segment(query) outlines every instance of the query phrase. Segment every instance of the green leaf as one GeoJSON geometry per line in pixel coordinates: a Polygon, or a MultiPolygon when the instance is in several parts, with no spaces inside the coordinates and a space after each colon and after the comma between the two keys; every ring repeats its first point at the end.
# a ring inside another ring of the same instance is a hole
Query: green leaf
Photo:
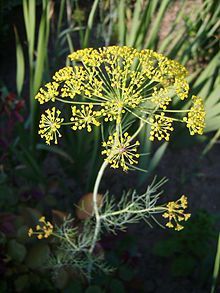
{"type": "Polygon", "coordinates": [[[33,95],[32,100],[33,98],[33,103],[35,103],[34,97],[36,94],[41,84],[43,76],[44,70],[45,60],[47,51],[48,39],[48,35],[49,23],[48,19],[47,10],[50,4],[50,2],[46,1],[45,8],[43,9],[43,13],[41,18],[38,36],[37,49],[37,55],[35,71],[34,77],[33,88],[33,95]]]}
{"type": "Polygon", "coordinates": [[[22,275],[18,277],[14,282],[16,290],[16,292],[24,292],[24,289],[28,287],[29,287],[29,279],[28,275],[22,275]]]}
{"type": "Polygon", "coordinates": [[[22,226],[18,228],[17,233],[17,239],[22,243],[26,242],[27,240],[28,239],[29,239],[28,235],[28,231],[29,227],[25,226],[22,226]]]}
{"type": "Polygon", "coordinates": [[[25,66],[24,56],[22,47],[18,33],[16,27],[14,27],[15,36],[16,44],[16,60],[17,64],[16,69],[16,80],[17,92],[20,97],[21,93],[23,86],[24,82],[25,66]]]}
{"type": "Polygon", "coordinates": [[[169,5],[170,1],[171,0],[164,0],[162,1],[161,1],[158,12],[157,13],[156,19],[154,19],[152,29],[151,27],[150,33],[145,44],[145,47],[150,48],[155,48],[155,44],[157,41],[158,36],[160,28],[161,23],[163,19],[164,14],[169,5]]]}
{"type": "Polygon", "coordinates": [[[11,188],[5,184],[0,186],[0,207],[5,208],[5,205],[8,204],[10,206],[16,205],[18,201],[18,194],[15,194],[11,188]]]}
{"type": "Polygon", "coordinates": [[[43,268],[44,264],[46,264],[48,260],[50,252],[49,246],[47,244],[43,243],[38,243],[29,249],[26,259],[26,264],[29,268],[34,269],[39,268],[43,268]]]}
{"type": "Polygon", "coordinates": [[[125,41],[126,35],[126,24],[125,13],[126,9],[125,4],[125,0],[120,0],[118,7],[118,31],[119,37],[118,35],[119,41],[119,45],[121,46],[125,45],[126,39],[125,41]]]}
{"type": "Polygon", "coordinates": [[[220,116],[215,116],[217,117],[212,117],[214,118],[207,120],[209,121],[206,121],[205,133],[206,133],[217,130],[219,129],[220,121],[220,116]]]}
{"type": "Polygon", "coordinates": [[[163,156],[164,155],[169,143],[168,142],[164,142],[156,151],[153,156],[148,167],[149,172],[152,172],[157,166],[161,160],[163,156]]]}
{"type": "Polygon", "coordinates": [[[220,267],[220,234],[219,232],[217,247],[216,255],[214,265],[213,276],[213,280],[212,284],[211,293],[214,293],[215,291],[215,290],[217,283],[217,279],[219,275],[220,267]]]}
{"type": "Polygon", "coordinates": [[[8,244],[8,250],[7,248],[8,253],[12,259],[16,261],[21,263],[24,259],[26,255],[27,251],[25,246],[19,243],[16,240],[12,239],[14,240],[10,240],[8,244]]]}
{"type": "Polygon", "coordinates": [[[181,255],[183,256],[176,257],[173,262],[172,265],[171,270],[173,275],[177,277],[181,277],[190,276],[192,273],[194,269],[197,264],[195,260],[191,257],[187,255],[181,255]]]}
{"type": "Polygon", "coordinates": [[[99,0],[94,0],[91,11],[89,15],[88,21],[87,24],[87,28],[86,30],[84,39],[83,44],[83,48],[89,47],[88,46],[89,39],[91,31],[91,30],[93,26],[95,16],[98,6],[99,0]]]}
{"type": "Polygon", "coordinates": [[[140,22],[140,17],[142,10],[142,0],[137,0],[135,4],[135,6],[132,21],[131,30],[129,34],[129,38],[127,42],[128,44],[128,46],[134,46],[135,39],[137,34],[138,27],[140,22]]]}
{"type": "Polygon", "coordinates": [[[26,207],[21,209],[21,214],[23,218],[25,223],[29,224],[29,226],[35,225],[38,221],[39,219],[42,215],[38,210],[31,208],[26,207]]]}
{"type": "Polygon", "coordinates": [[[212,138],[204,149],[202,153],[202,155],[204,155],[208,153],[216,143],[220,137],[220,127],[219,129],[216,133],[212,138]]]}
{"type": "MultiPolygon", "coordinates": [[[[160,145],[153,155],[153,156],[150,157],[150,159],[146,160],[146,163],[144,163],[144,156],[142,159],[142,168],[148,171],[148,173],[142,173],[139,177],[139,183],[140,185],[144,183],[144,182],[151,172],[155,170],[156,166],[157,167],[161,160],[168,146],[168,142],[164,142],[164,143],[160,145]]],[[[151,141],[150,143],[152,143],[151,141]]]]}
{"type": "Polygon", "coordinates": [[[110,292],[113,293],[118,292],[122,293],[126,292],[123,284],[120,280],[114,278],[114,279],[111,280],[110,287],[110,292]]]}

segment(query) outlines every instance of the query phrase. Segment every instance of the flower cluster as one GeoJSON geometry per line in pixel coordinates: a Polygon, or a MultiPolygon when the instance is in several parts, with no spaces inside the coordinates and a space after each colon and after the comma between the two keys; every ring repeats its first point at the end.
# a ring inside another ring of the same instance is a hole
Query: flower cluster
{"type": "Polygon", "coordinates": [[[194,96],[192,97],[193,103],[193,105],[188,113],[188,117],[184,117],[183,120],[184,121],[185,121],[187,126],[189,129],[191,135],[193,135],[197,133],[201,135],[203,134],[203,132],[205,125],[205,113],[203,101],[200,97],[194,96]]]}
{"type": "Polygon", "coordinates": [[[57,96],[58,98],[59,92],[58,90],[59,84],[55,82],[50,82],[45,85],[45,88],[41,88],[35,98],[39,101],[40,104],[44,104],[46,102],[52,101],[53,103],[56,99],[57,96]]]}
{"type": "Polygon", "coordinates": [[[184,227],[178,222],[186,221],[190,218],[191,214],[187,213],[185,213],[185,209],[186,209],[188,205],[187,198],[185,195],[182,195],[181,198],[174,202],[175,201],[169,202],[166,206],[166,211],[163,215],[164,218],[168,219],[166,226],[170,228],[175,228],[175,230],[179,231],[183,229],[184,227]]]}
{"type": "Polygon", "coordinates": [[[100,116],[100,112],[96,111],[93,111],[93,105],[91,104],[87,105],[89,106],[81,105],[81,109],[77,109],[76,106],[72,106],[72,113],[73,117],[70,119],[73,123],[72,129],[75,130],[80,130],[84,128],[87,128],[87,131],[91,133],[92,129],[91,125],[99,126],[100,124],[100,122],[96,119],[100,116]]]}
{"type": "Polygon", "coordinates": [[[152,123],[150,134],[150,138],[148,138],[152,141],[156,138],[159,140],[166,139],[164,140],[169,141],[170,135],[170,134],[174,129],[172,125],[173,119],[168,117],[166,117],[164,113],[159,114],[161,115],[156,115],[152,118],[149,119],[150,123],[152,123]]]}
{"type": "MultiPolygon", "coordinates": [[[[73,131],[86,129],[90,133],[94,126],[98,127],[106,123],[111,123],[116,128],[129,116],[130,121],[138,120],[143,124],[149,124],[151,128],[149,140],[169,140],[177,122],[185,124],[191,135],[198,134],[202,134],[205,126],[205,113],[202,99],[194,96],[192,98],[193,106],[189,109],[184,110],[174,108],[174,105],[180,105],[180,103],[173,103],[173,99],[180,100],[185,100],[188,96],[189,86],[186,79],[187,73],[186,69],[176,61],[170,60],[166,57],[151,50],[146,49],[139,51],[136,49],[127,47],[111,46],[97,49],[89,48],[73,52],[69,57],[75,66],[68,66],[61,69],[54,74],[52,82],[46,84],[44,88],[41,88],[35,98],[42,104],[48,102],[53,102],[64,103],[67,108],[71,106],[71,111],[65,111],[65,113],[72,113],[71,117],[67,118],[66,123],[60,116],[60,111],[55,108],[49,109],[41,116],[39,134],[45,139],[47,144],[50,144],[53,140],[57,145],[58,139],[61,135],[60,128],[65,125],[70,126],[73,131]]],[[[119,163],[114,167],[125,165],[119,163]]]]}
{"type": "Polygon", "coordinates": [[[46,115],[44,114],[42,114],[39,126],[40,130],[39,131],[40,136],[46,140],[46,143],[50,145],[50,142],[54,140],[55,144],[59,143],[58,142],[57,137],[61,137],[59,130],[64,119],[59,117],[61,113],[60,110],[59,110],[54,107],[53,106],[52,110],[48,109],[45,111],[46,115]]]}
{"type": "Polygon", "coordinates": [[[119,168],[120,165],[124,171],[126,171],[133,165],[138,163],[137,159],[141,155],[137,154],[137,148],[140,144],[137,140],[135,143],[131,144],[131,138],[126,131],[123,136],[115,132],[113,135],[109,136],[108,140],[107,142],[103,142],[102,146],[106,148],[106,149],[102,151],[102,155],[103,154],[107,156],[106,160],[108,161],[112,168],[119,168]]]}
{"type": "Polygon", "coordinates": [[[44,216],[40,218],[39,221],[40,224],[36,225],[35,230],[35,232],[31,227],[28,232],[28,236],[31,237],[34,235],[36,235],[38,239],[48,238],[53,232],[53,225],[48,221],[46,221],[44,216]]]}

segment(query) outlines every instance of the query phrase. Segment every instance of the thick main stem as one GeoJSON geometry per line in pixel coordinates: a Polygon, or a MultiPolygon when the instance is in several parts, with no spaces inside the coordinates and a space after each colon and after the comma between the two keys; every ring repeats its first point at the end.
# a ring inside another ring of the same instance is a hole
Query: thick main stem
{"type": "Polygon", "coordinates": [[[96,220],[96,224],[95,229],[91,246],[89,250],[90,253],[92,253],[94,249],[95,245],[97,241],[98,235],[100,230],[101,222],[100,224],[101,219],[100,217],[98,208],[97,203],[97,196],[99,187],[104,171],[108,164],[107,160],[105,160],[102,165],[98,173],[95,183],[93,191],[93,206],[96,220]]]}
{"type": "MultiPolygon", "coordinates": [[[[99,186],[103,175],[104,171],[108,164],[108,162],[109,161],[105,160],[102,165],[98,173],[95,183],[93,191],[93,205],[96,222],[95,229],[91,246],[89,250],[90,253],[94,252],[93,251],[98,238],[98,236],[101,226],[101,218],[102,218],[99,213],[99,210],[97,204],[97,198],[99,186]]],[[[141,120],[139,127],[135,133],[131,138],[132,141],[137,135],[138,135],[142,128],[144,124],[141,120]]],[[[116,129],[116,131],[119,132],[119,127],[117,124],[116,129]]]]}

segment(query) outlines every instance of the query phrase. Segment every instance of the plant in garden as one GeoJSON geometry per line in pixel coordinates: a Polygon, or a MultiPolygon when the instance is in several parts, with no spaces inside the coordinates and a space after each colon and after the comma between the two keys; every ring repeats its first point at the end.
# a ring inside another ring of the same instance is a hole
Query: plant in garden
{"type": "Polygon", "coordinates": [[[192,217],[181,234],[170,233],[169,238],[158,241],[153,248],[154,254],[169,261],[170,265],[170,272],[173,276],[178,277],[190,276],[194,281],[194,286],[199,290],[206,283],[208,283],[212,276],[212,267],[206,265],[212,259],[214,264],[216,242],[218,238],[218,232],[215,226],[219,218],[202,210],[198,210],[192,217]]]}
{"type": "MultiPolygon", "coordinates": [[[[37,225],[35,231],[30,227],[29,236],[36,235],[40,239],[51,235],[57,243],[57,249],[52,258],[54,267],[69,266],[80,269],[88,278],[97,267],[105,271],[110,270],[96,250],[98,240],[103,229],[114,232],[118,230],[124,230],[128,223],[136,223],[142,219],[148,222],[150,218],[156,221],[154,214],[161,214],[167,221],[166,226],[178,231],[183,229],[182,222],[188,220],[190,214],[185,211],[187,207],[187,198],[183,195],[176,201],[160,205],[156,205],[161,193],[159,189],[166,180],[155,183],[155,179],[144,193],[140,195],[135,191],[123,194],[119,202],[107,193],[99,201],[99,188],[104,172],[108,165],[113,168],[120,168],[126,172],[133,169],[141,170],[137,166],[139,157],[143,154],[138,153],[139,141],[135,139],[146,124],[151,128],[150,135],[145,139],[169,141],[176,123],[182,123],[188,128],[191,135],[202,134],[205,124],[205,113],[202,99],[194,95],[191,99],[192,107],[185,110],[173,108],[172,100],[187,100],[189,87],[186,80],[187,72],[185,68],[177,62],[169,59],[162,55],[147,49],[139,51],[129,47],[112,46],[96,49],[89,48],[73,52],[69,57],[73,65],[61,69],[53,75],[53,80],[40,89],[35,98],[42,104],[49,102],[56,104],[49,109],[41,116],[39,133],[49,146],[53,141],[56,145],[62,136],[62,130],[63,126],[70,127],[73,132],[84,129],[90,132],[95,128],[101,128],[103,139],[102,143],[104,160],[97,175],[92,194],[92,211],[80,227],[77,227],[73,219],[67,218],[61,227],[54,227],[42,217],[39,222],[43,225],[37,225]],[[57,103],[61,103],[63,112],[57,107],[57,103]]],[[[80,208],[86,212],[86,207],[80,208]]]]}

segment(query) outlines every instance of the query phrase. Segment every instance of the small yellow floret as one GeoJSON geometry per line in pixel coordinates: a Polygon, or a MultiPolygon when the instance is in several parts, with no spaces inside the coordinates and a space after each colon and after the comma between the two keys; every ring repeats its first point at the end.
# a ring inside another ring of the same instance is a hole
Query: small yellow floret
{"type": "Polygon", "coordinates": [[[196,133],[202,135],[205,125],[205,112],[203,100],[199,97],[195,96],[192,97],[193,102],[193,106],[192,107],[188,113],[188,117],[184,117],[183,120],[185,123],[186,121],[186,125],[189,129],[191,135],[195,135],[196,133]]]}
{"type": "Polygon", "coordinates": [[[73,67],[68,66],[70,67],[65,67],[56,72],[54,76],[53,75],[53,79],[57,82],[63,82],[72,78],[74,73],[73,68],[73,67]]]}
{"type": "Polygon", "coordinates": [[[80,110],[75,107],[77,106],[73,106],[72,108],[72,112],[73,118],[72,116],[70,120],[73,122],[72,130],[82,130],[83,128],[87,128],[87,131],[91,133],[92,129],[91,125],[100,126],[100,122],[96,119],[99,117],[100,114],[101,113],[93,110],[93,105],[91,104],[87,106],[82,105],[80,110]]]}
{"type": "Polygon", "coordinates": [[[174,202],[175,201],[169,202],[166,206],[166,211],[163,215],[164,218],[168,219],[168,223],[166,223],[166,226],[169,228],[173,228],[178,231],[182,230],[184,227],[178,223],[182,221],[186,221],[190,218],[191,214],[187,213],[185,213],[185,209],[186,209],[188,205],[187,201],[187,197],[184,195],[182,195],[181,198],[174,202]]]}
{"type": "Polygon", "coordinates": [[[30,237],[34,235],[36,235],[39,240],[44,238],[48,238],[53,232],[53,226],[50,222],[45,220],[45,217],[41,217],[39,220],[40,225],[38,224],[35,231],[31,228],[28,231],[28,236],[30,237]]]}
{"type": "Polygon", "coordinates": [[[168,93],[169,93],[168,89],[164,88],[160,88],[159,91],[156,86],[152,95],[151,101],[157,105],[161,108],[165,110],[171,101],[172,100],[168,93]]]}
{"type": "Polygon", "coordinates": [[[45,88],[47,89],[41,88],[40,89],[38,93],[35,97],[39,102],[41,104],[45,103],[46,102],[50,101],[54,102],[56,98],[59,94],[58,88],[59,86],[59,84],[55,82],[50,82],[45,85],[45,88]]]}
{"type": "Polygon", "coordinates": [[[114,133],[113,135],[109,136],[108,141],[102,144],[106,149],[101,153],[106,155],[107,156],[106,160],[108,161],[112,168],[117,168],[122,167],[123,170],[126,171],[133,165],[138,163],[137,159],[141,155],[137,154],[137,148],[140,144],[137,140],[135,143],[131,144],[131,138],[126,131],[123,136],[118,134],[119,133],[114,133]]]}
{"type": "Polygon", "coordinates": [[[61,113],[60,110],[59,110],[54,107],[50,110],[51,109],[48,109],[45,111],[46,115],[44,114],[41,115],[41,118],[39,126],[40,130],[39,131],[41,138],[45,138],[46,142],[46,143],[50,145],[50,142],[54,140],[55,144],[59,143],[58,142],[57,137],[61,137],[59,130],[64,119],[59,117],[61,113]]]}
{"type": "Polygon", "coordinates": [[[151,125],[150,138],[149,138],[152,142],[156,137],[159,141],[163,139],[164,139],[167,141],[169,141],[170,135],[170,131],[171,133],[174,129],[172,125],[173,119],[169,117],[166,117],[164,113],[159,114],[161,115],[155,115],[154,117],[149,120],[151,125]]]}

